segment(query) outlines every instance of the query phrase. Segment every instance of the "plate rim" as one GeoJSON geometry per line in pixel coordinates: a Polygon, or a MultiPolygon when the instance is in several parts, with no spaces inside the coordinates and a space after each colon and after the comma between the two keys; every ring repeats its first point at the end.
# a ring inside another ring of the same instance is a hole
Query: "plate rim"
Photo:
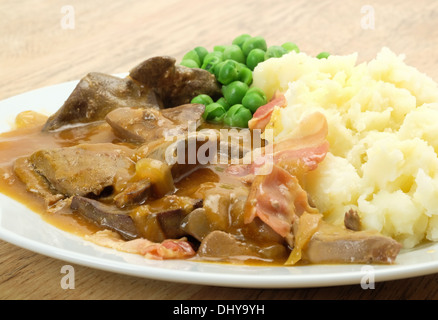
{"type": "MultiPolygon", "coordinates": [[[[94,269],[147,279],[198,285],[207,285],[223,287],[273,289],[302,288],[329,287],[347,285],[361,285],[361,279],[367,275],[364,271],[358,270],[329,273],[285,275],[265,274],[261,277],[257,275],[247,275],[232,273],[224,273],[189,271],[185,270],[163,269],[153,266],[141,266],[124,262],[120,262],[92,256],[83,253],[60,248],[36,241],[17,234],[0,226],[0,239],[16,246],[44,256],[94,269]]],[[[326,265],[333,268],[345,266],[362,268],[371,266],[374,270],[374,283],[404,279],[432,274],[438,272],[438,261],[432,261],[411,265],[401,265],[396,263],[391,265],[368,265],[364,264],[332,265],[326,265]]],[[[261,266],[239,266],[251,270],[267,268],[274,269],[313,268],[312,264],[307,266],[271,266],[267,267],[261,266]]],[[[79,242],[87,242],[81,237],[57,228],[42,219],[47,225],[70,237],[74,237],[79,242]]],[[[210,262],[183,260],[184,263],[193,264],[210,264],[210,262]]],[[[121,252],[107,248],[103,248],[118,254],[129,256],[134,254],[121,252]]],[[[221,265],[221,267],[232,270],[235,265],[221,265]]],[[[32,211],[36,216],[40,215],[32,211]]],[[[93,246],[99,246],[89,243],[93,246]]],[[[317,265],[321,267],[325,265],[317,265]]]]}

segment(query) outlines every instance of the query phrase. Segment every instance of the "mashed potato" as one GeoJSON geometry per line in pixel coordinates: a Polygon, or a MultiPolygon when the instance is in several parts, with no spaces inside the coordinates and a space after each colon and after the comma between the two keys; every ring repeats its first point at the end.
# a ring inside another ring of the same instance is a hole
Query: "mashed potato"
{"type": "Polygon", "coordinates": [[[305,187],[314,203],[329,221],[339,224],[343,223],[344,213],[352,208],[359,212],[364,229],[375,229],[401,242],[405,248],[411,248],[425,239],[438,242],[438,86],[433,80],[412,67],[405,64],[403,56],[398,56],[384,47],[373,61],[357,64],[357,54],[334,56],[320,60],[302,53],[292,52],[280,58],[273,58],[258,65],[254,71],[254,85],[263,89],[271,98],[277,90],[285,93],[288,103],[287,107],[274,109],[268,128],[274,129],[274,140],[280,140],[292,132],[296,123],[309,113],[319,111],[326,115],[329,127],[328,140],[330,144],[330,151],[325,159],[306,181],[305,187]]]}

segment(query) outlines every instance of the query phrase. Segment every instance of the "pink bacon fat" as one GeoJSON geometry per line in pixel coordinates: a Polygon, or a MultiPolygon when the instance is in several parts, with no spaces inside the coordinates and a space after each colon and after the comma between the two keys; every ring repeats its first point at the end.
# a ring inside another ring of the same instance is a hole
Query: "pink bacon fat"
{"type": "Polygon", "coordinates": [[[286,171],[278,166],[274,165],[271,173],[267,175],[260,175],[255,177],[245,206],[244,223],[251,223],[255,217],[258,217],[282,237],[286,237],[291,231],[292,224],[305,212],[313,213],[317,210],[309,206],[308,201],[307,194],[301,187],[297,179],[286,171]]]}
{"type": "Polygon", "coordinates": [[[86,239],[98,245],[114,249],[125,252],[143,255],[147,258],[156,260],[177,259],[186,259],[194,256],[196,253],[189,242],[185,238],[177,239],[167,239],[160,243],[156,243],[142,238],[126,241],[121,238],[120,235],[113,231],[109,230],[102,230],[91,235],[87,235],[86,239]]]}
{"type": "Polygon", "coordinates": [[[285,169],[290,173],[297,176],[316,169],[319,163],[323,161],[329,149],[329,144],[327,140],[328,128],[327,122],[325,116],[319,112],[315,112],[306,116],[299,124],[294,133],[279,141],[274,142],[273,145],[262,148],[256,153],[253,151],[251,164],[244,164],[230,165],[227,169],[227,173],[237,176],[243,177],[257,174],[259,168],[263,168],[266,164],[270,165],[275,164],[285,169]]]}
{"type": "Polygon", "coordinates": [[[284,95],[278,92],[277,92],[271,100],[271,101],[264,105],[259,107],[254,114],[252,119],[248,123],[248,127],[251,129],[259,129],[263,131],[270,120],[273,111],[276,106],[283,107],[287,106],[287,101],[284,95]]]}

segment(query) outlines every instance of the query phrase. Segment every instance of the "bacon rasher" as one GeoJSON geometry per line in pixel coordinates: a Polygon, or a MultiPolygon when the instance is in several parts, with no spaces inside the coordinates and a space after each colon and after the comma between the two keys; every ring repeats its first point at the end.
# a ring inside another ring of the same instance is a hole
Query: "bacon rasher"
{"type": "Polygon", "coordinates": [[[118,234],[110,230],[103,230],[87,236],[86,239],[98,245],[110,248],[129,253],[144,255],[146,258],[159,260],[174,259],[185,259],[194,256],[196,253],[190,244],[185,238],[179,239],[167,239],[160,243],[156,243],[143,238],[126,241],[121,238],[118,234]]]}
{"type": "Polygon", "coordinates": [[[287,106],[287,101],[284,95],[280,93],[276,93],[272,99],[268,103],[264,105],[259,107],[254,114],[252,119],[248,123],[248,127],[251,129],[260,129],[263,131],[270,120],[273,111],[276,106],[283,107],[287,106]]]}

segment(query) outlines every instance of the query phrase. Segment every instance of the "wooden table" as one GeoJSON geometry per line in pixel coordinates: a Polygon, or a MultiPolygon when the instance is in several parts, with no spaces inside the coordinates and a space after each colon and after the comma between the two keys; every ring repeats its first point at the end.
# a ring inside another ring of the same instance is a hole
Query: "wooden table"
{"type": "MultiPolygon", "coordinates": [[[[287,41],[295,41],[304,52],[314,55],[323,50],[340,55],[358,51],[360,60],[371,60],[382,46],[387,46],[397,53],[405,53],[407,63],[416,67],[438,81],[438,2],[434,0],[398,1],[335,1],[321,0],[317,1],[291,0],[260,1],[254,0],[211,0],[115,1],[93,0],[58,1],[2,0],[0,4],[0,99],[45,86],[80,78],[90,71],[109,73],[125,72],[144,59],[156,55],[170,55],[179,58],[188,50],[200,44],[212,50],[213,45],[230,43],[233,38],[242,33],[264,36],[269,44],[280,44],[287,41]]],[[[61,287],[61,269],[65,262],[37,254],[0,241],[0,299],[245,299],[438,299],[438,274],[402,280],[377,283],[374,289],[363,290],[359,285],[322,288],[273,290],[229,288],[174,283],[126,276],[75,265],[75,290],[66,290],[61,287]]]]}

